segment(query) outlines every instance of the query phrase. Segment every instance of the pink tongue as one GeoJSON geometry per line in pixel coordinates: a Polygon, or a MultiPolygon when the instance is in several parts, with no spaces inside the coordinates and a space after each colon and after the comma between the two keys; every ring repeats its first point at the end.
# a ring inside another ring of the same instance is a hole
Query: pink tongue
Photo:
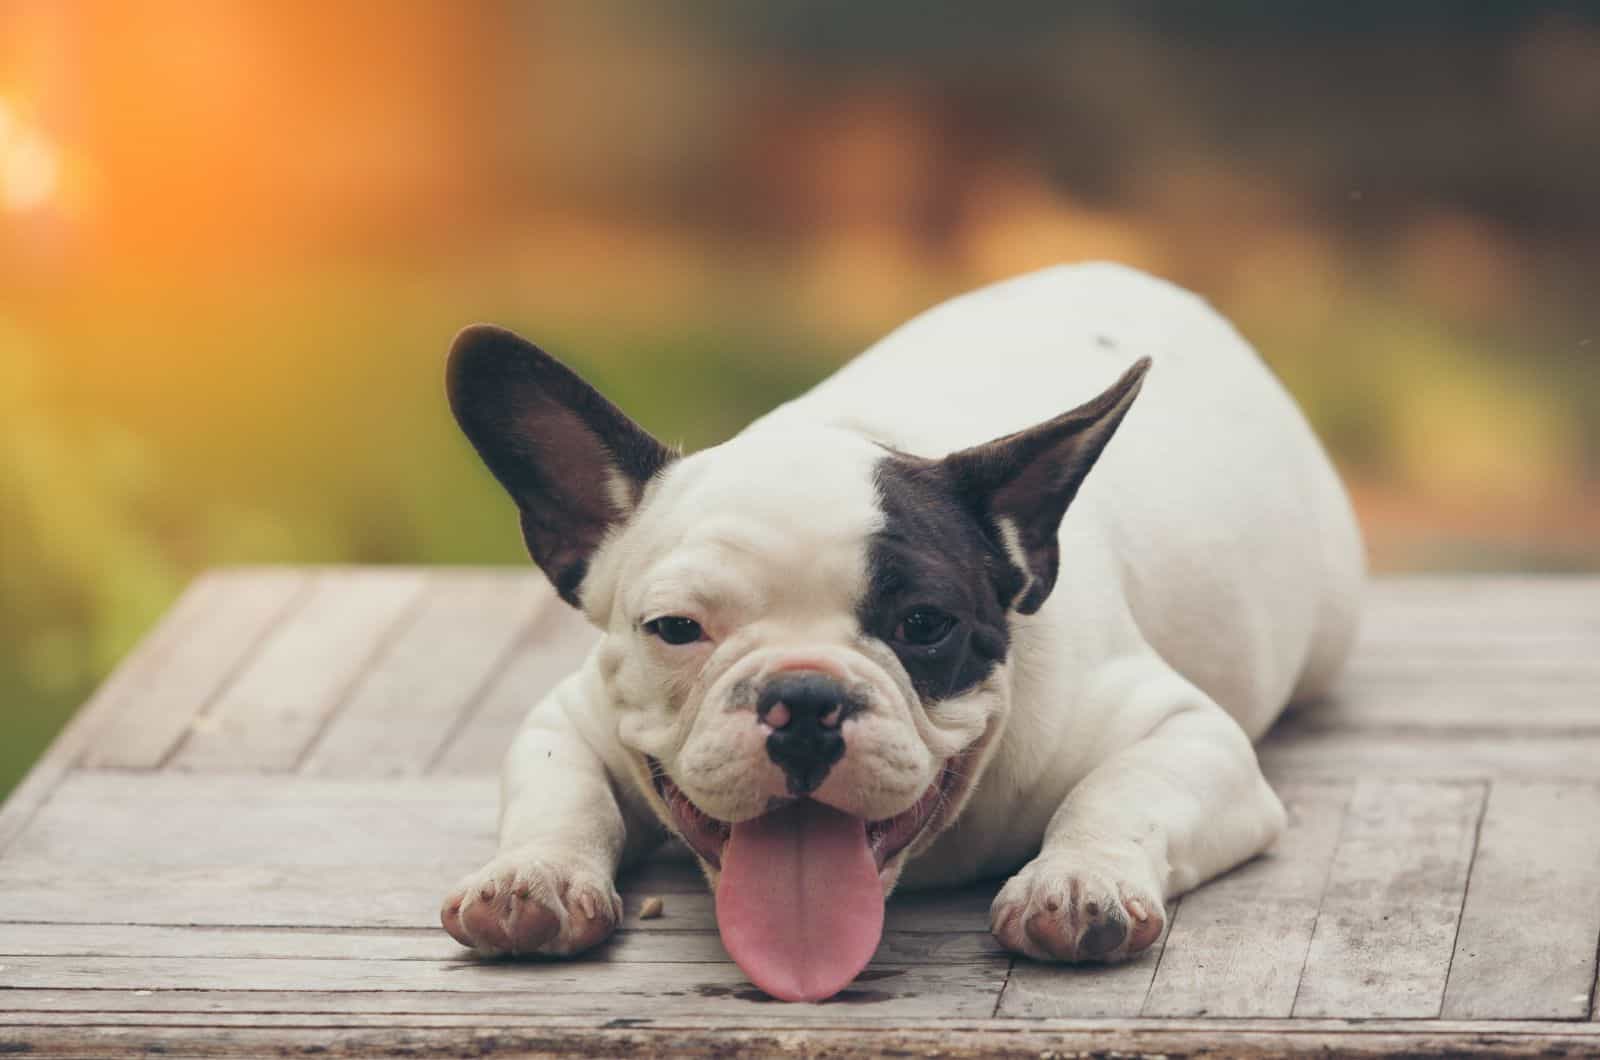
{"type": "Polygon", "coordinates": [[[721,936],[726,949],[755,985],[775,997],[792,1001],[817,1001],[832,996],[851,982],[870,960],[880,940],[884,914],[884,895],[862,820],[804,798],[780,810],[735,825],[721,855],[721,872],[715,903],[721,936]]]}

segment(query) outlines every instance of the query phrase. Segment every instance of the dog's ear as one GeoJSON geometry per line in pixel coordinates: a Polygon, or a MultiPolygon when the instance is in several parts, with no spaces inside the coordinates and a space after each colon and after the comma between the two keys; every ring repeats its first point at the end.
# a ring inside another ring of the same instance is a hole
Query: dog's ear
{"type": "Polygon", "coordinates": [[[1078,489],[1122,421],[1140,389],[1151,362],[1143,357],[1106,391],[1081,406],[1031,428],[947,456],[942,463],[960,498],[998,539],[1017,570],[1006,586],[1015,608],[1026,615],[1038,611],[1053,588],[1059,567],[1058,531],[1061,520],[1078,489]]]}
{"type": "Polygon", "coordinates": [[[517,503],[527,548],[565,601],[579,607],[579,591],[592,556],[610,530],[631,515],[648,481],[675,456],[564,364],[507,330],[479,324],[461,332],[452,345],[447,368],[447,388],[451,407],[461,427],[490,470],[517,503]]]}

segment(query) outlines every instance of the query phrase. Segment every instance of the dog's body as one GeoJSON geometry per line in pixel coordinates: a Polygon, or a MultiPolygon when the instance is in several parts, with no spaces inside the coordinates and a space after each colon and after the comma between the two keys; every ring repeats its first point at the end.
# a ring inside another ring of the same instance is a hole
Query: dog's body
{"type": "Polygon", "coordinates": [[[993,930],[1009,948],[1043,959],[1119,959],[1141,951],[1160,934],[1165,901],[1265,849],[1282,829],[1283,809],[1260,775],[1251,746],[1289,701],[1325,689],[1347,653],[1357,621],[1362,570],[1360,537],[1338,479],[1297,408],[1238,333],[1194,296],[1121,266],[1085,265],[1045,270],[953,300],[911,321],[814,390],[710,451],[675,460],[626,423],[535,372],[505,375],[508,336],[479,337],[459,350],[453,393],[465,429],[522,506],[531,549],[564,593],[607,633],[582,668],[535,709],[506,762],[501,855],[446,901],[445,924],[461,941],[491,951],[575,952],[605,937],[618,918],[611,878],[621,860],[654,845],[664,823],[691,843],[717,887],[725,941],[756,982],[782,997],[817,998],[841,987],[871,952],[870,903],[846,882],[868,850],[878,886],[951,884],[1015,872],[995,901],[993,930]],[[779,900],[815,919],[843,906],[839,961],[770,923],[765,910],[779,900]],[[832,903],[787,880],[804,869],[783,844],[811,847],[834,880],[832,903]],[[551,544],[572,527],[540,512],[589,511],[576,551],[551,544]],[[594,447],[586,476],[603,484],[606,500],[573,485],[586,459],[553,452],[594,447]],[[538,405],[539,429],[514,423],[516,402],[538,405]]]}

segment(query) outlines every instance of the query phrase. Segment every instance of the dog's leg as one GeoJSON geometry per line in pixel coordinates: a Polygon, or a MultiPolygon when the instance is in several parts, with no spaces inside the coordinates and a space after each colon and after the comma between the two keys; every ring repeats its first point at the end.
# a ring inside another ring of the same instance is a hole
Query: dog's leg
{"type": "Polygon", "coordinates": [[[1039,855],[1003,886],[992,906],[993,933],[1008,948],[1037,959],[1118,961],[1139,954],[1159,937],[1165,925],[1165,901],[1258,854],[1274,841],[1286,823],[1283,806],[1262,776],[1253,748],[1242,730],[1213,700],[1160,663],[1129,665],[1125,660],[1115,677],[1102,683],[1099,692],[1117,695],[1116,723],[1132,741],[1110,754],[1071,791],[1050,821],[1039,855]]]}
{"type": "Polygon", "coordinates": [[[441,921],[448,932],[460,942],[488,955],[509,954],[572,955],[607,939],[622,917],[622,904],[612,881],[628,846],[637,846],[651,834],[649,827],[629,829],[631,815],[620,805],[603,761],[572,720],[568,700],[577,696],[575,679],[558,687],[532,711],[513,742],[503,766],[499,853],[485,866],[462,880],[441,906],[441,921]]]}

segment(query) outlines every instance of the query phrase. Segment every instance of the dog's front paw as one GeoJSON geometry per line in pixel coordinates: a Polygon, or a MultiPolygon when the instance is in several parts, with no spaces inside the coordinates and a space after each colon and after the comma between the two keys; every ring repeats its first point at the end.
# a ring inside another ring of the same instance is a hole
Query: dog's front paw
{"type": "Polygon", "coordinates": [[[1160,889],[1143,853],[1135,852],[1123,857],[1065,852],[1044,852],[1005,884],[992,903],[991,916],[992,933],[1006,948],[1038,960],[1117,962],[1140,954],[1159,938],[1165,926],[1165,910],[1160,889]]]}
{"type": "Polygon", "coordinates": [[[570,956],[588,949],[608,938],[622,918],[622,904],[609,874],[599,867],[588,867],[579,862],[558,861],[535,854],[503,854],[463,880],[446,899],[441,909],[441,923],[456,940],[487,956],[514,955],[570,956]]]}

